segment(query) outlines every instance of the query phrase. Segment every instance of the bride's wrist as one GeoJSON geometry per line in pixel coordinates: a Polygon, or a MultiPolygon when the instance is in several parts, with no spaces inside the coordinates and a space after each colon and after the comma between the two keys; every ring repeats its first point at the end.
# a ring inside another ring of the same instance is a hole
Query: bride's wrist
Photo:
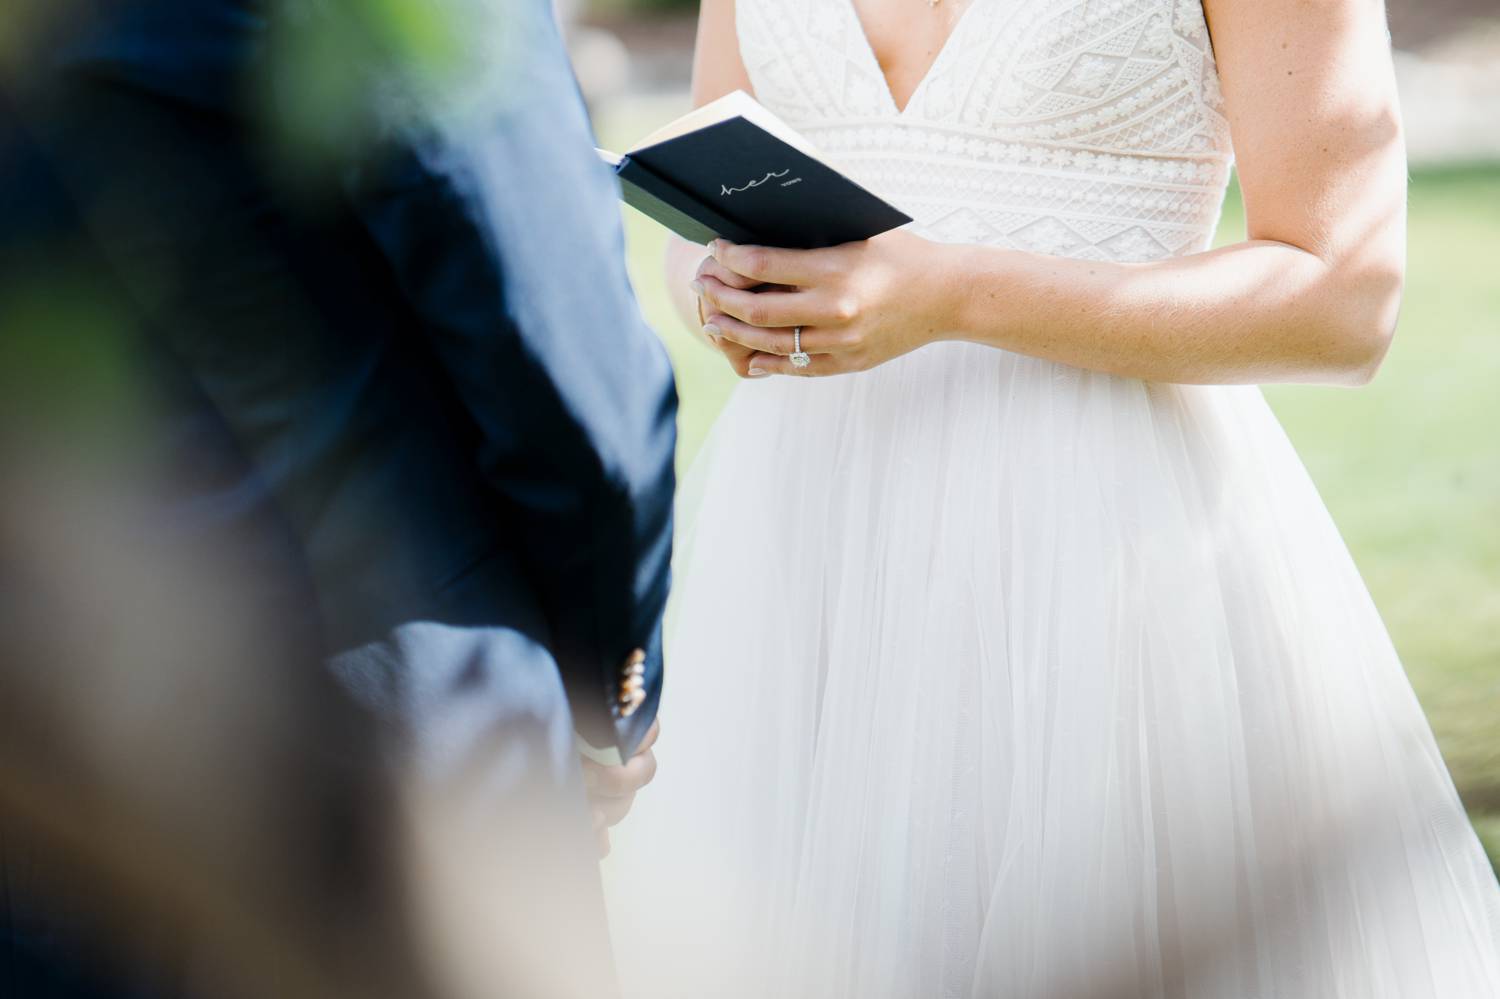
{"type": "Polygon", "coordinates": [[[924,294],[929,342],[973,340],[971,318],[973,310],[971,300],[975,292],[975,283],[982,273],[983,261],[978,251],[984,248],[961,244],[930,243],[924,267],[919,268],[918,286],[924,294]]]}
{"type": "Polygon", "coordinates": [[[944,327],[948,332],[941,339],[977,343],[1004,348],[1011,340],[1009,329],[1026,310],[1022,301],[1025,293],[1017,260],[1021,255],[1017,251],[983,245],[954,245],[947,265],[948,279],[945,284],[947,306],[944,327]]]}

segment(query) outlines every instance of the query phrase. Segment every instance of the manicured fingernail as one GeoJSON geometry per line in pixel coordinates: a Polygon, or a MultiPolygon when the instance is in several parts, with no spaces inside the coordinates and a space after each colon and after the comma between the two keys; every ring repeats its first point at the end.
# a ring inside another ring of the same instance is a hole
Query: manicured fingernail
{"type": "Polygon", "coordinates": [[[696,294],[700,296],[704,294],[705,290],[704,284],[697,280],[693,280],[690,284],[690,289],[696,294]]]}
{"type": "Polygon", "coordinates": [[[764,377],[770,373],[766,370],[758,366],[753,365],[749,368],[748,373],[749,377],[754,378],[764,377]]]}
{"type": "Polygon", "coordinates": [[[708,323],[703,326],[703,332],[707,335],[711,337],[717,338],[723,335],[723,329],[712,323],[708,323]]]}

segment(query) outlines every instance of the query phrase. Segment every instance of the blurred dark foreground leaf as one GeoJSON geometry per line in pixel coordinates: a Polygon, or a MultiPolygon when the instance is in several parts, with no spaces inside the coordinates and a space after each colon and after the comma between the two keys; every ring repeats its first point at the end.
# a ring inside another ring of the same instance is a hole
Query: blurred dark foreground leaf
{"type": "Polygon", "coordinates": [[[135,372],[124,312],[93,283],[83,280],[60,261],[67,258],[38,249],[38,259],[51,262],[48,274],[9,271],[0,281],[0,423],[14,443],[26,442],[29,451],[64,442],[75,451],[120,451],[139,441],[147,420],[147,405],[135,372]]]}
{"type": "Polygon", "coordinates": [[[348,161],[392,129],[417,121],[427,122],[494,93],[505,69],[505,28],[514,0],[280,0],[272,17],[268,41],[267,76],[261,88],[262,112],[272,132],[272,143],[285,167],[314,176],[348,161]]]}

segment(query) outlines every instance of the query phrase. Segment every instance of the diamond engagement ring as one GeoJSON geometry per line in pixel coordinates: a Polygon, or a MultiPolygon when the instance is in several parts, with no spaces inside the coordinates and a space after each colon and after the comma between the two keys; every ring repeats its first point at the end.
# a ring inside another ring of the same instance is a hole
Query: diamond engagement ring
{"type": "Polygon", "coordinates": [[[794,351],[789,355],[789,359],[793,366],[799,368],[806,368],[810,363],[810,355],[802,350],[801,341],[802,326],[794,327],[794,351]]]}

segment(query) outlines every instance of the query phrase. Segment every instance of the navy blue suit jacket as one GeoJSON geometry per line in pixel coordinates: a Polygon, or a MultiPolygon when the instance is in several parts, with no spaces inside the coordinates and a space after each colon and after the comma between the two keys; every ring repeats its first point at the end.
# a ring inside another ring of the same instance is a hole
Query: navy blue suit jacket
{"type": "MultiPolygon", "coordinates": [[[[665,353],[641,320],[626,278],[614,183],[592,153],[590,132],[547,0],[514,0],[493,77],[480,74],[427,91],[354,41],[354,66],[369,80],[327,124],[325,145],[311,163],[284,156],[274,137],[277,114],[301,100],[283,54],[322,55],[308,40],[339,14],[387,5],[216,0],[89,0],[56,6],[67,20],[15,47],[25,72],[0,78],[0,262],[21,261],[45,278],[48,245],[86,240],[129,305],[122,321],[151,340],[150,355],[190,389],[161,414],[186,438],[206,419],[233,453],[203,494],[184,496],[168,516],[186,532],[225,532],[271,515],[300,548],[295,568],[266,573],[277,602],[311,602],[315,642],[325,656],[393,640],[406,671],[442,670],[411,685],[445,687],[439,701],[470,732],[476,715],[542,725],[544,780],[568,779],[558,762],[572,747],[537,715],[562,705],[550,693],[561,676],[576,727],[593,743],[630,753],[654,717],[661,680],[659,630],[669,577],[675,397],[665,353]],[[622,663],[635,647],[649,648],[646,705],[627,719],[617,712],[622,663]],[[26,170],[7,174],[6,128],[22,122],[26,170]],[[71,202],[57,213],[15,210],[54,196],[71,202]]],[[[23,908],[0,919],[4,934],[50,933],[52,922],[23,908]]],[[[30,968],[27,948],[0,969],[37,983],[54,971],[30,968]]],[[[444,726],[444,711],[424,711],[421,723],[444,726]]],[[[72,977],[55,994],[86,994],[72,977]]],[[[0,273],[0,289],[28,277],[0,273]]]]}
{"type": "Polygon", "coordinates": [[[495,73],[473,73],[430,87],[359,50],[357,30],[335,26],[369,83],[328,127],[328,147],[312,170],[278,154],[273,116],[306,96],[289,90],[284,53],[319,50],[298,42],[330,25],[314,4],[287,18],[257,0],[135,0],[103,4],[88,31],[70,38],[51,66],[59,96],[40,127],[51,159],[103,250],[156,330],[227,423],[257,472],[245,492],[267,489],[303,541],[330,653],[362,646],[411,621],[512,629],[527,639],[506,652],[557,663],[579,731],[595,744],[631,752],[654,716],[661,678],[659,628],[669,580],[675,397],[665,352],[642,321],[626,277],[614,181],[593,155],[589,126],[547,0],[519,0],[508,7],[495,73]],[[635,647],[648,648],[647,705],[628,719],[617,712],[622,662],[635,647]]]}

